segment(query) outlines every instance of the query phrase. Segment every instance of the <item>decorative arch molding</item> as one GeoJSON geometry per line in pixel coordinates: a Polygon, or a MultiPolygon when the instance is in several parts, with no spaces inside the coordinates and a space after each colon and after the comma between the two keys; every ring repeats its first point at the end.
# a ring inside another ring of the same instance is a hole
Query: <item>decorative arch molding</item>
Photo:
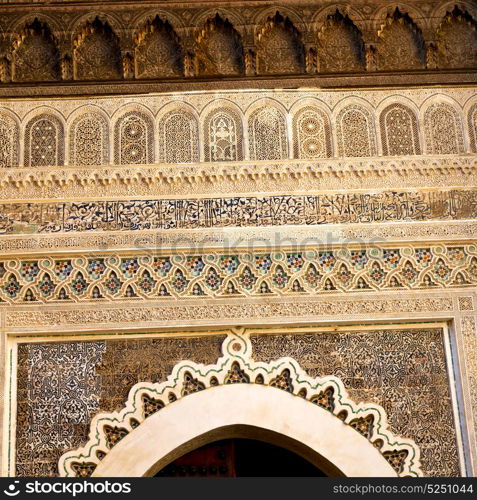
{"type": "Polygon", "coordinates": [[[199,33],[196,39],[195,52],[195,72],[197,76],[241,75],[244,71],[244,57],[241,37],[227,18],[223,19],[218,13],[213,17],[208,19],[199,33]]]}
{"type": "Polygon", "coordinates": [[[57,43],[48,25],[36,18],[30,23],[26,23],[21,32],[17,35],[14,43],[12,71],[12,80],[16,82],[51,81],[55,81],[59,79],[60,75],[60,68],[59,55],[57,47],[57,43]]]}
{"type": "Polygon", "coordinates": [[[290,19],[289,17],[284,17],[277,11],[274,16],[269,17],[260,30],[257,37],[257,72],[260,74],[296,74],[303,73],[305,69],[305,53],[301,34],[290,19]]]}
{"type": "Polygon", "coordinates": [[[337,144],[337,153],[338,157],[368,157],[377,155],[377,143],[375,129],[374,109],[367,101],[357,98],[352,98],[344,100],[338,104],[334,111],[333,120],[335,124],[335,137],[337,144]]]}
{"type": "Polygon", "coordinates": [[[159,150],[158,159],[159,163],[189,163],[198,162],[200,158],[199,150],[199,119],[195,109],[191,106],[182,103],[179,105],[175,103],[161,110],[158,121],[158,142],[159,150]]]}
{"type": "Polygon", "coordinates": [[[287,159],[288,155],[287,114],[286,110],[282,111],[283,106],[279,105],[275,105],[274,100],[266,99],[259,101],[250,107],[246,113],[250,160],[280,160],[287,159]]]}
{"type": "Polygon", "coordinates": [[[117,165],[134,164],[150,164],[154,162],[154,121],[152,113],[146,107],[140,106],[127,106],[119,111],[113,118],[114,128],[114,160],[117,165]]]}
{"type": "Polygon", "coordinates": [[[62,166],[64,163],[64,120],[59,118],[56,112],[47,108],[39,108],[29,115],[32,116],[27,122],[24,133],[24,163],[26,167],[62,166]]]}
{"type": "Polygon", "coordinates": [[[244,330],[236,329],[229,334],[222,346],[223,356],[213,365],[198,364],[190,361],[181,361],[173,369],[167,380],[159,384],[140,382],[131,388],[125,407],[117,412],[97,414],[92,420],[89,440],[84,447],[64,453],[59,462],[60,475],[69,477],[108,476],[143,476],[153,474],[176,458],[194,447],[192,440],[209,435],[205,442],[211,442],[213,431],[232,426],[251,426],[261,428],[302,443],[347,476],[423,476],[420,466],[420,451],[414,441],[395,436],[389,430],[385,410],[377,404],[354,403],[349,397],[341,380],[333,376],[310,378],[293,358],[283,358],[267,363],[253,361],[250,338],[244,330]],[[160,434],[165,427],[168,431],[157,440],[151,440],[151,436],[160,434]],[[309,431],[319,428],[320,432],[309,431]],[[346,445],[346,453],[341,452],[346,445]]]}
{"type": "Polygon", "coordinates": [[[465,149],[463,121],[462,111],[459,105],[453,100],[447,97],[439,95],[427,100],[421,107],[421,114],[425,138],[426,154],[459,154],[464,153],[465,149]]]}
{"type": "Polygon", "coordinates": [[[291,112],[292,117],[293,147],[294,158],[306,159],[325,158],[333,157],[332,142],[332,134],[329,114],[320,106],[311,101],[305,105],[297,108],[291,112]]]}
{"type": "Polygon", "coordinates": [[[242,121],[242,114],[239,108],[232,102],[225,100],[215,102],[209,106],[206,113],[202,112],[203,120],[203,129],[204,161],[239,161],[244,159],[243,149],[244,149],[244,129],[242,121]]]}
{"type": "Polygon", "coordinates": [[[9,111],[3,108],[0,108],[0,168],[5,167],[18,167],[19,163],[20,141],[20,130],[18,117],[9,111]]]}
{"type": "Polygon", "coordinates": [[[105,165],[109,163],[109,117],[99,108],[95,106],[85,106],[76,111],[73,116],[68,119],[69,124],[68,131],[68,152],[69,164],[79,166],[84,166],[105,165]]]}
{"type": "Polygon", "coordinates": [[[364,46],[360,30],[356,27],[347,14],[343,16],[337,8],[334,13],[328,15],[325,22],[318,33],[318,46],[319,72],[324,73],[355,71],[363,71],[365,67],[364,46]]]}
{"type": "Polygon", "coordinates": [[[466,10],[461,10],[456,4],[452,11],[448,11],[443,18],[441,23],[437,30],[436,36],[437,62],[438,68],[473,68],[477,63],[477,52],[475,49],[477,42],[477,24],[475,20],[466,10]]]}
{"type": "Polygon", "coordinates": [[[468,131],[470,142],[470,148],[473,153],[477,152],[477,100],[469,107],[466,114],[467,118],[468,131]]]}
{"type": "Polygon", "coordinates": [[[93,21],[85,23],[82,28],[78,33],[73,43],[74,48],[73,53],[73,66],[74,78],[78,80],[114,80],[122,78],[121,57],[119,43],[119,39],[107,21],[103,22],[98,16],[93,21]]]}
{"type": "Polygon", "coordinates": [[[421,155],[421,148],[418,123],[418,115],[412,107],[401,102],[389,102],[381,111],[379,115],[379,123],[381,135],[381,139],[382,151],[384,156],[421,155]]]}
{"type": "Polygon", "coordinates": [[[407,13],[402,13],[397,7],[391,16],[389,13],[384,24],[378,32],[377,57],[377,68],[379,71],[414,70],[423,69],[425,66],[425,55],[424,42],[421,31],[415,23],[407,13]]]}
{"type": "Polygon", "coordinates": [[[137,78],[153,78],[178,77],[183,75],[183,57],[181,44],[178,36],[170,23],[157,15],[151,20],[147,20],[138,31],[135,40],[135,74],[137,78]]]}

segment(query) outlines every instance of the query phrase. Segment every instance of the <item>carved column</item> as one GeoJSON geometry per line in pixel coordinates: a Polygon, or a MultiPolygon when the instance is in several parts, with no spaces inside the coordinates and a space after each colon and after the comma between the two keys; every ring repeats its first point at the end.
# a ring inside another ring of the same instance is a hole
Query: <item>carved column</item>
{"type": "Polygon", "coordinates": [[[306,67],[306,73],[311,74],[316,74],[318,69],[317,64],[317,52],[315,48],[314,47],[310,47],[306,49],[306,61],[305,59],[306,67]]]}
{"type": "Polygon", "coordinates": [[[436,46],[434,42],[426,42],[425,46],[426,68],[429,69],[437,69],[437,50],[436,46]]]}
{"type": "Polygon", "coordinates": [[[246,49],[245,52],[245,72],[246,76],[255,76],[256,72],[256,55],[253,49],[246,49]]]}
{"type": "Polygon", "coordinates": [[[123,75],[124,79],[133,79],[134,77],[134,59],[132,55],[128,52],[127,52],[122,55],[123,75]]]}
{"type": "Polygon", "coordinates": [[[369,44],[365,44],[365,59],[366,71],[376,71],[376,49],[373,45],[369,44]]]}
{"type": "Polygon", "coordinates": [[[62,58],[60,63],[61,65],[61,76],[62,80],[67,81],[72,80],[73,78],[73,62],[71,57],[69,54],[65,54],[62,58]]]}

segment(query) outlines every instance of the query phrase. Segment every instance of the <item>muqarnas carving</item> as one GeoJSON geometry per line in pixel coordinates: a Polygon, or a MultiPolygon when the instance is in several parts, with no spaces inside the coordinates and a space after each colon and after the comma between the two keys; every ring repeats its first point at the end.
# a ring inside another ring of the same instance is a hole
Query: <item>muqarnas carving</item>
{"type": "Polygon", "coordinates": [[[179,77],[183,75],[183,69],[182,50],[178,36],[168,21],[163,21],[158,15],[151,21],[147,21],[144,26],[140,29],[136,37],[135,62],[135,72],[136,78],[158,78],[179,77]]]}
{"type": "Polygon", "coordinates": [[[268,18],[258,35],[257,52],[257,72],[260,74],[292,74],[303,73],[305,69],[304,58],[304,49],[299,32],[288,17],[284,18],[278,11],[274,16],[268,18]]]}
{"type": "Polygon", "coordinates": [[[319,72],[324,73],[359,71],[363,71],[365,66],[364,55],[364,47],[360,32],[347,15],[343,16],[337,8],[336,13],[329,15],[318,36],[318,50],[319,72]]]}
{"type": "Polygon", "coordinates": [[[207,20],[204,27],[200,32],[196,39],[195,60],[195,67],[196,75],[201,76],[240,75],[244,73],[244,58],[241,38],[239,34],[227,19],[223,20],[218,13],[214,18],[207,20]]]}
{"type": "Polygon", "coordinates": [[[397,7],[393,14],[387,16],[384,26],[378,33],[379,41],[377,47],[377,69],[381,71],[417,70],[425,67],[425,61],[424,44],[421,33],[419,29],[408,15],[401,13],[397,7]]]}
{"type": "Polygon", "coordinates": [[[122,71],[121,58],[118,38],[108,23],[101,21],[97,16],[93,21],[85,24],[74,41],[74,77],[78,80],[113,80],[122,78],[122,71]]]}
{"type": "Polygon", "coordinates": [[[54,81],[59,79],[60,75],[60,71],[59,56],[55,40],[48,26],[35,18],[33,22],[27,25],[18,36],[14,44],[13,56],[12,77],[13,81],[20,82],[43,81],[54,81]]]}
{"type": "Polygon", "coordinates": [[[477,66],[477,24],[466,11],[461,11],[456,5],[452,12],[448,12],[444,18],[437,32],[437,60],[439,68],[473,68],[477,66]]]}

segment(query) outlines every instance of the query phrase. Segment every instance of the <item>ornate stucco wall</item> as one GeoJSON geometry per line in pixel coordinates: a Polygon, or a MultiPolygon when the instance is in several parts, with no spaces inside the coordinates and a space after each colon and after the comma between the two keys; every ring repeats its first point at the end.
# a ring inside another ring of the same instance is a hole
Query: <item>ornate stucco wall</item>
{"type": "MultiPolygon", "coordinates": [[[[144,9],[112,3],[87,15],[79,5],[39,4],[34,14],[26,15],[22,4],[5,4],[0,47],[0,314],[3,396],[2,469],[3,475],[93,474],[109,450],[126,435],[131,443],[136,428],[148,417],[135,407],[135,417],[107,434],[103,449],[89,461],[75,458],[75,449],[95,449],[87,434],[103,412],[106,419],[134,405],[132,388],[157,392],[184,368],[184,360],[213,367],[210,373],[197,367],[197,384],[206,392],[227,383],[230,360],[220,347],[240,329],[250,345],[240,382],[258,384],[253,370],[272,370],[260,383],[299,395],[300,377],[330,377],[358,405],[379,405],[379,418],[387,419],[390,433],[413,445],[406,451],[387,443],[381,453],[399,474],[411,448],[416,454],[415,475],[476,475],[477,371],[477,221],[477,116],[474,5],[416,1],[410,7],[372,2],[345,7],[328,4],[245,2],[208,8],[193,2],[189,10],[172,3],[144,9]],[[301,367],[289,381],[280,382],[276,359],[290,357],[301,367]],[[46,63],[38,73],[33,53],[46,63]],[[215,383],[209,374],[227,368],[215,383]]],[[[363,422],[324,404],[320,405],[361,433],[377,449],[376,430],[363,432],[363,422]]],[[[321,398],[305,391],[305,399],[316,403],[321,398]]]]}

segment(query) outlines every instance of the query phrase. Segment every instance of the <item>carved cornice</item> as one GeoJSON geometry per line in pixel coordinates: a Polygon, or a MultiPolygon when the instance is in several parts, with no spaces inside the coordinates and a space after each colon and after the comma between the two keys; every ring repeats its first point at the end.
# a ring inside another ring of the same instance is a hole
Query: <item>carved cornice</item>
{"type": "Polygon", "coordinates": [[[9,84],[0,85],[0,97],[7,98],[22,98],[29,97],[33,98],[65,96],[97,96],[139,94],[159,92],[186,92],[207,90],[211,91],[249,89],[294,89],[298,87],[331,89],[344,87],[358,89],[365,88],[407,86],[427,86],[438,85],[442,87],[461,85],[473,86],[477,84],[477,70],[460,70],[434,72],[422,71],[411,73],[402,72],[398,74],[388,73],[352,74],[348,73],[337,75],[303,75],[299,77],[286,75],[281,77],[265,76],[250,78],[245,77],[241,78],[223,77],[219,80],[208,77],[192,80],[160,80],[112,82],[96,81],[92,85],[81,82],[62,82],[31,85],[25,83],[9,84]]]}
{"type": "Polygon", "coordinates": [[[279,191],[282,185],[289,191],[288,183],[290,179],[297,189],[316,190],[371,187],[378,188],[411,187],[467,186],[472,185],[477,177],[477,155],[460,155],[456,156],[438,156],[393,158],[325,159],[317,161],[287,160],[279,161],[204,163],[193,165],[106,166],[87,168],[69,167],[41,168],[20,168],[0,169],[0,184],[4,199],[31,199],[33,195],[40,198],[65,198],[83,196],[129,196],[134,193],[139,196],[149,193],[160,195],[189,193],[193,184],[195,193],[208,193],[221,194],[254,191],[279,191]],[[60,188],[56,197],[50,189],[55,187],[60,188]]]}

